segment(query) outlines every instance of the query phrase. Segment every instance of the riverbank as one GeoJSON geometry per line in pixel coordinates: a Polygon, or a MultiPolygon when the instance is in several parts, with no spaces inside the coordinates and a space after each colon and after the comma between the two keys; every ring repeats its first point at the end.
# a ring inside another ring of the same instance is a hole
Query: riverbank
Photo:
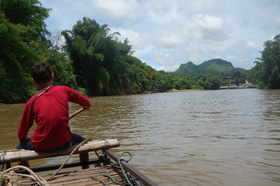
{"type": "Polygon", "coordinates": [[[201,91],[203,90],[195,89],[186,89],[180,90],[176,89],[173,89],[169,90],[160,92],[162,91],[146,91],[142,93],[145,94],[159,93],[174,92],[186,92],[197,91],[201,91]]]}
{"type": "Polygon", "coordinates": [[[180,90],[176,89],[172,89],[167,92],[183,92],[196,91],[201,91],[203,90],[195,89],[186,89],[180,90]]]}

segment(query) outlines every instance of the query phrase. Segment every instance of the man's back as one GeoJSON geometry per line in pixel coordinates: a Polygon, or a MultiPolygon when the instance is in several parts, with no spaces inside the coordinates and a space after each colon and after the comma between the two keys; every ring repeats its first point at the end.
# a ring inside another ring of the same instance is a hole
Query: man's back
{"type": "Polygon", "coordinates": [[[72,134],[68,125],[69,118],[68,107],[68,101],[76,103],[85,106],[90,106],[90,103],[88,99],[77,92],[65,86],[53,86],[40,96],[36,99],[37,95],[43,91],[40,91],[36,94],[27,102],[23,117],[22,116],[21,124],[18,131],[19,135],[25,136],[28,131],[32,125],[34,117],[37,124],[37,128],[35,129],[34,134],[31,138],[34,147],[39,150],[45,150],[55,148],[65,144],[72,138],[72,134]]]}

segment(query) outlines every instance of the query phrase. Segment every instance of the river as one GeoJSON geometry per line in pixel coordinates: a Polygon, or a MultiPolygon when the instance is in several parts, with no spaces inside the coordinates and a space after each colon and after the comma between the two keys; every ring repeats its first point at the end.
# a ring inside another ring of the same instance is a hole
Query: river
{"type": "MultiPolygon", "coordinates": [[[[92,108],[79,114],[70,121],[72,131],[91,139],[116,138],[120,141],[121,147],[112,150],[118,154],[124,151],[132,152],[133,158],[129,163],[159,185],[255,185],[260,186],[267,185],[276,186],[280,185],[280,90],[240,89],[235,90],[199,91],[175,92],[124,96],[91,97],[92,108]]],[[[0,104],[0,128],[1,132],[0,149],[13,149],[18,142],[16,131],[25,104],[14,104],[10,105],[0,104]]],[[[48,164],[53,164],[64,161],[64,159],[52,158],[41,162],[35,161],[33,165],[48,164]]],[[[71,112],[78,110],[79,106],[70,103],[71,112]]],[[[78,158],[74,157],[71,162],[78,158]]]]}

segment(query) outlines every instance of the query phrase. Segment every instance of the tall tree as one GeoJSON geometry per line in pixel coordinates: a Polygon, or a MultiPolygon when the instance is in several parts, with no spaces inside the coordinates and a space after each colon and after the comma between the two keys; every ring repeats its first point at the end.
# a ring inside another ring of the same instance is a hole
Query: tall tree
{"type": "Polygon", "coordinates": [[[0,100],[2,102],[14,102],[25,101],[34,93],[35,89],[33,88],[30,76],[30,67],[38,60],[42,59],[43,55],[42,46],[47,44],[45,36],[47,34],[46,27],[44,20],[48,15],[49,10],[40,6],[40,2],[36,0],[0,0],[0,69],[0,77],[1,81],[0,100]]]}
{"type": "Polygon", "coordinates": [[[109,28],[105,25],[100,26],[96,21],[88,18],[83,18],[82,21],[78,21],[76,25],[74,25],[72,31],[63,31],[62,33],[66,39],[67,49],[73,62],[74,71],[76,76],[78,85],[87,89],[89,95],[105,95],[118,94],[125,86],[124,80],[121,75],[125,70],[125,64],[126,56],[130,51],[130,47],[126,41],[123,43],[117,40],[116,33],[112,34],[109,34],[109,28]]]}
{"type": "Polygon", "coordinates": [[[0,86],[1,86],[0,93],[0,102],[8,102],[21,101],[26,100],[31,93],[30,90],[32,90],[31,85],[31,79],[29,75],[29,71],[34,61],[38,60],[38,58],[33,50],[28,47],[27,44],[22,41],[19,35],[19,29],[14,25],[10,23],[5,19],[3,14],[0,13],[0,49],[0,86]]]}
{"type": "Polygon", "coordinates": [[[49,9],[42,7],[40,2],[37,0],[0,0],[0,12],[4,13],[6,19],[10,22],[16,24],[14,25],[22,26],[26,29],[25,30],[22,34],[29,39],[42,39],[44,40],[46,35],[50,34],[49,33],[46,28],[46,25],[44,21],[49,15],[49,11],[52,9],[49,9]]]}
{"type": "Polygon", "coordinates": [[[251,76],[257,80],[259,84],[263,85],[265,87],[275,89],[279,89],[280,87],[280,35],[276,35],[273,39],[274,40],[269,40],[265,42],[264,43],[264,50],[260,53],[262,54],[261,56],[256,63],[255,67],[251,70],[251,76]]]}

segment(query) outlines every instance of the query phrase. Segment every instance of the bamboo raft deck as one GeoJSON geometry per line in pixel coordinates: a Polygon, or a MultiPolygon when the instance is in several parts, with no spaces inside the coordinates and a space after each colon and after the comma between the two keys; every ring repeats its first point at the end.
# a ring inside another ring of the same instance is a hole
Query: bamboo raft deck
{"type": "MultiPolygon", "coordinates": [[[[52,180],[48,181],[48,184],[51,185],[61,186],[65,185],[70,186],[78,186],[76,185],[82,186],[97,185],[95,186],[103,185],[105,185],[99,181],[92,178],[94,175],[98,178],[103,180],[107,185],[117,185],[110,179],[104,176],[100,176],[105,174],[109,175],[115,179],[116,181],[121,182],[125,179],[124,178],[118,168],[113,165],[111,166],[91,167],[87,169],[78,169],[80,170],[70,168],[62,169],[52,180]]],[[[48,174],[40,175],[41,173],[38,174],[43,177],[45,179],[52,175],[50,174],[52,173],[48,174]]],[[[29,179],[20,180],[24,183],[28,183],[33,182],[29,179]]]]}
{"type": "MultiPolygon", "coordinates": [[[[119,141],[115,139],[110,139],[106,140],[98,140],[90,141],[77,148],[77,145],[65,150],[53,152],[39,152],[27,150],[9,150],[4,155],[4,152],[0,153],[0,172],[1,177],[0,185],[7,185],[2,178],[3,178],[3,173],[12,169],[11,163],[21,161],[26,161],[45,158],[53,157],[68,156],[71,152],[74,154],[78,154],[81,161],[67,164],[66,163],[59,172],[54,175],[52,173],[62,165],[55,165],[51,166],[30,168],[29,170],[23,169],[15,170],[16,177],[13,177],[14,180],[10,179],[9,182],[18,181],[23,184],[40,185],[40,183],[34,184],[34,180],[28,178],[19,176],[20,174],[31,175],[31,173],[27,171],[32,170],[36,175],[41,177],[45,180],[47,180],[47,184],[42,185],[56,185],[60,186],[65,185],[69,186],[73,185],[77,186],[94,185],[120,185],[113,182],[108,176],[112,177],[115,181],[122,182],[126,181],[127,182],[121,185],[128,185],[128,183],[126,177],[131,176],[144,185],[150,185],[152,186],[157,185],[148,178],[130,165],[124,160],[120,160],[118,156],[108,149],[120,146],[119,145],[119,141]],[[89,152],[95,151],[102,150],[104,154],[97,159],[90,160],[89,156],[89,152]],[[4,165],[6,165],[6,170],[4,170],[4,165]],[[124,174],[123,169],[127,172],[124,174]],[[50,179],[49,179],[52,175],[54,176],[50,179]]],[[[135,185],[132,181],[130,185],[135,185]]]]}

